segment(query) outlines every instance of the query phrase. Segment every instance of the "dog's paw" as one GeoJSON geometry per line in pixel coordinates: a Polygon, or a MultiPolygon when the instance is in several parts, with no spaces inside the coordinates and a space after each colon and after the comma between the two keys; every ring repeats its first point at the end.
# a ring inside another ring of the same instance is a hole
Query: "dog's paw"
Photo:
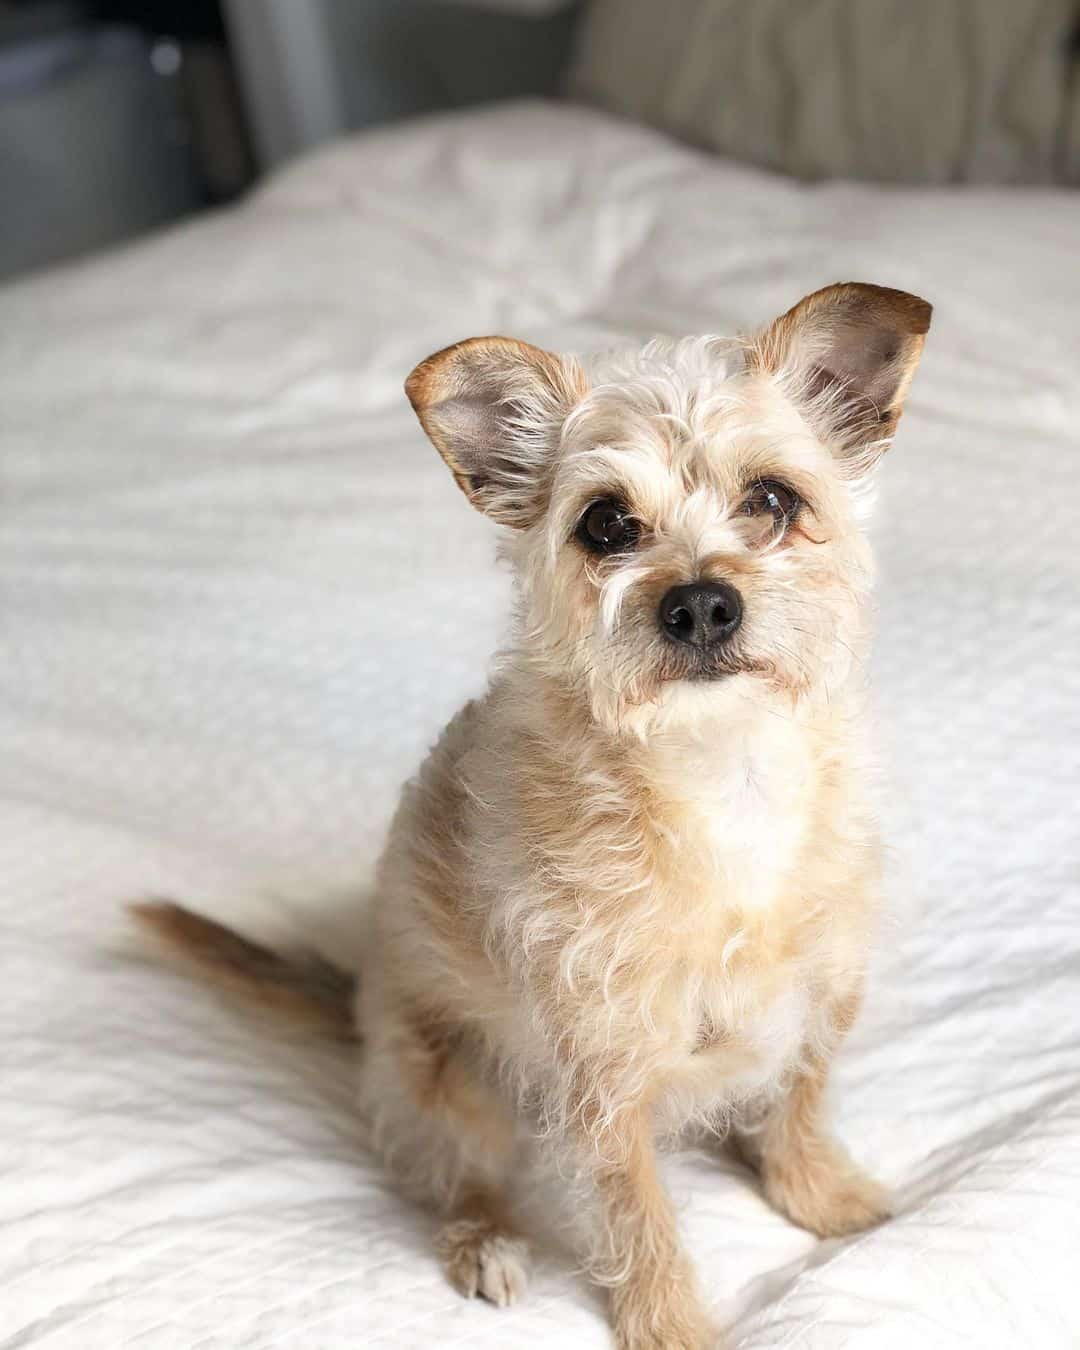
{"type": "Polygon", "coordinates": [[[695,1300],[672,1298],[660,1306],[654,1298],[641,1302],[632,1296],[621,1298],[615,1295],[612,1309],[617,1350],[721,1350],[721,1339],[719,1331],[695,1300]]]}
{"type": "Polygon", "coordinates": [[[467,1219],[448,1223],[437,1236],[436,1247],[442,1266],[451,1285],[466,1298],[480,1296],[499,1307],[508,1306],[524,1296],[528,1281],[528,1248],[525,1242],[489,1224],[467,1219]]]}
{"type": "Polygon", "coordinates": [[[795,1223],[824,1238],[849,1235],[877,1225],[891,1217],[890,1199],[886,1190],[837,1149],[811,1162],[771,1165],[767,1160],[763,1168],[763,1183],[766,1196],[773,1205],[795,1223]]]}

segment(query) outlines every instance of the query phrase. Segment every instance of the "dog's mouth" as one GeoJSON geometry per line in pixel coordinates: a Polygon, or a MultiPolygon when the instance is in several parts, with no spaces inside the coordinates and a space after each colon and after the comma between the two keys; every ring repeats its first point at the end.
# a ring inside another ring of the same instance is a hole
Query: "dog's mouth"
{"type": "Polygon", "coordinates": [[[732,651],[713,651],[706,650],[689,653],[666,661],[660,675],[661,680],[666,683],[681,681],[700,684],[720,681],[737,674],[750,673],[756,669],[754,663],[732,651]]]}
{"type": "Polygon", "coordinates": [[[718,681],[740,672],[744,668],[726,663],[722,665],[711,664],[689,672],[681,678],[693,683],[708,683],[718,681]]]}

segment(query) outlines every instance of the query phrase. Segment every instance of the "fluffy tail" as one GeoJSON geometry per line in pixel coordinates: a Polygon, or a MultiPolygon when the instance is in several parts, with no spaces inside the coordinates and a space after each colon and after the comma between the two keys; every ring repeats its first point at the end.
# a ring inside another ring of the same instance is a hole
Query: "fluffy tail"
{"type": "Polygon", "coordinates": [[[357,978],[308,952],[290,959],[244,938],[217,923],[168,901],[154,901],[132,904],[131,911],[143,930],[151,935],[175,962],[230,993],[309,1030],[348,1040],[356,1038],[353,1004],[357,978]]]}

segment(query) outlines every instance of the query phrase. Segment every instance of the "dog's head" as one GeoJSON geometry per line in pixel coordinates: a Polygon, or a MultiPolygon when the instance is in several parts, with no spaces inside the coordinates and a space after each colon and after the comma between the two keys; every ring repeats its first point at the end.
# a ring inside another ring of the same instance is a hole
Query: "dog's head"
{"type": "Polygon", "coordinates": [[[889,444],[929,326],[930,305],[913,295],[874,286],[842,283],[817,291],[750,340],[691,339],[653,344],[586,369],[577,362],[507,338],[473,338],[431,356],[411,373],[405,388],[424,428],[473,505],[512,530],[510,548],[522,594],[522,644],[529,659],[585,692],[595,717],[613,729],[697,719],[734,689],[748,695],[755,684],[799,696],[844,676],[860,636],[860,610],[872,576],[861,524],[871,470],[889,444]]]}

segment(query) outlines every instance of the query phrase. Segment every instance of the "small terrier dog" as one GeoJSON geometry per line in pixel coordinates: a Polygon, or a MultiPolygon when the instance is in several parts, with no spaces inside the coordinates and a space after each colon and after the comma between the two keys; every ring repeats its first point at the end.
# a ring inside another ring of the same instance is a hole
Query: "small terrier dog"
{"type": "MultiPolygon", "coordinates": [[[[850,1234],[887,1216],[887,1197],[829,1135],[822,1106],[830,1060],[857,1013],[878,897],[880,845],[867,791],[860,688],[872,563],[862,528],[875,466],[889,445],[929,327],[930,305],[901,291],[850,282],[818,290],[751,339],[662,342],[590,366],[499,336],[467,340],[429,357],[410,374],[405,389],[424,429],[472,504],[503,526],[516,580],[515,632],[487,694],[456,715],[402,798],[380,866],[355,1006],[364,1051],[363,1092],[377,1146],[395,1178],[444,1217],[436,1250],[455,1288],[506,1305],[524,1292],[528,1249],[508,1216],[507,1186],[523,1148],[542,1137],[596,1196],[590,1269],[608,1288],[617,1344],[625,1350],[699,1350],[716,1339],[656,1169],[656,1140],[696,1124],[731,1136],[759,1173],[766,1198],[794,1222],[820,1235],[850,1234]]],[[[173,905],[139,906],[144,922],[206,966],[345,1012],[350,982],[313,971],[310,984],[286,962],[173,905]]]]}

